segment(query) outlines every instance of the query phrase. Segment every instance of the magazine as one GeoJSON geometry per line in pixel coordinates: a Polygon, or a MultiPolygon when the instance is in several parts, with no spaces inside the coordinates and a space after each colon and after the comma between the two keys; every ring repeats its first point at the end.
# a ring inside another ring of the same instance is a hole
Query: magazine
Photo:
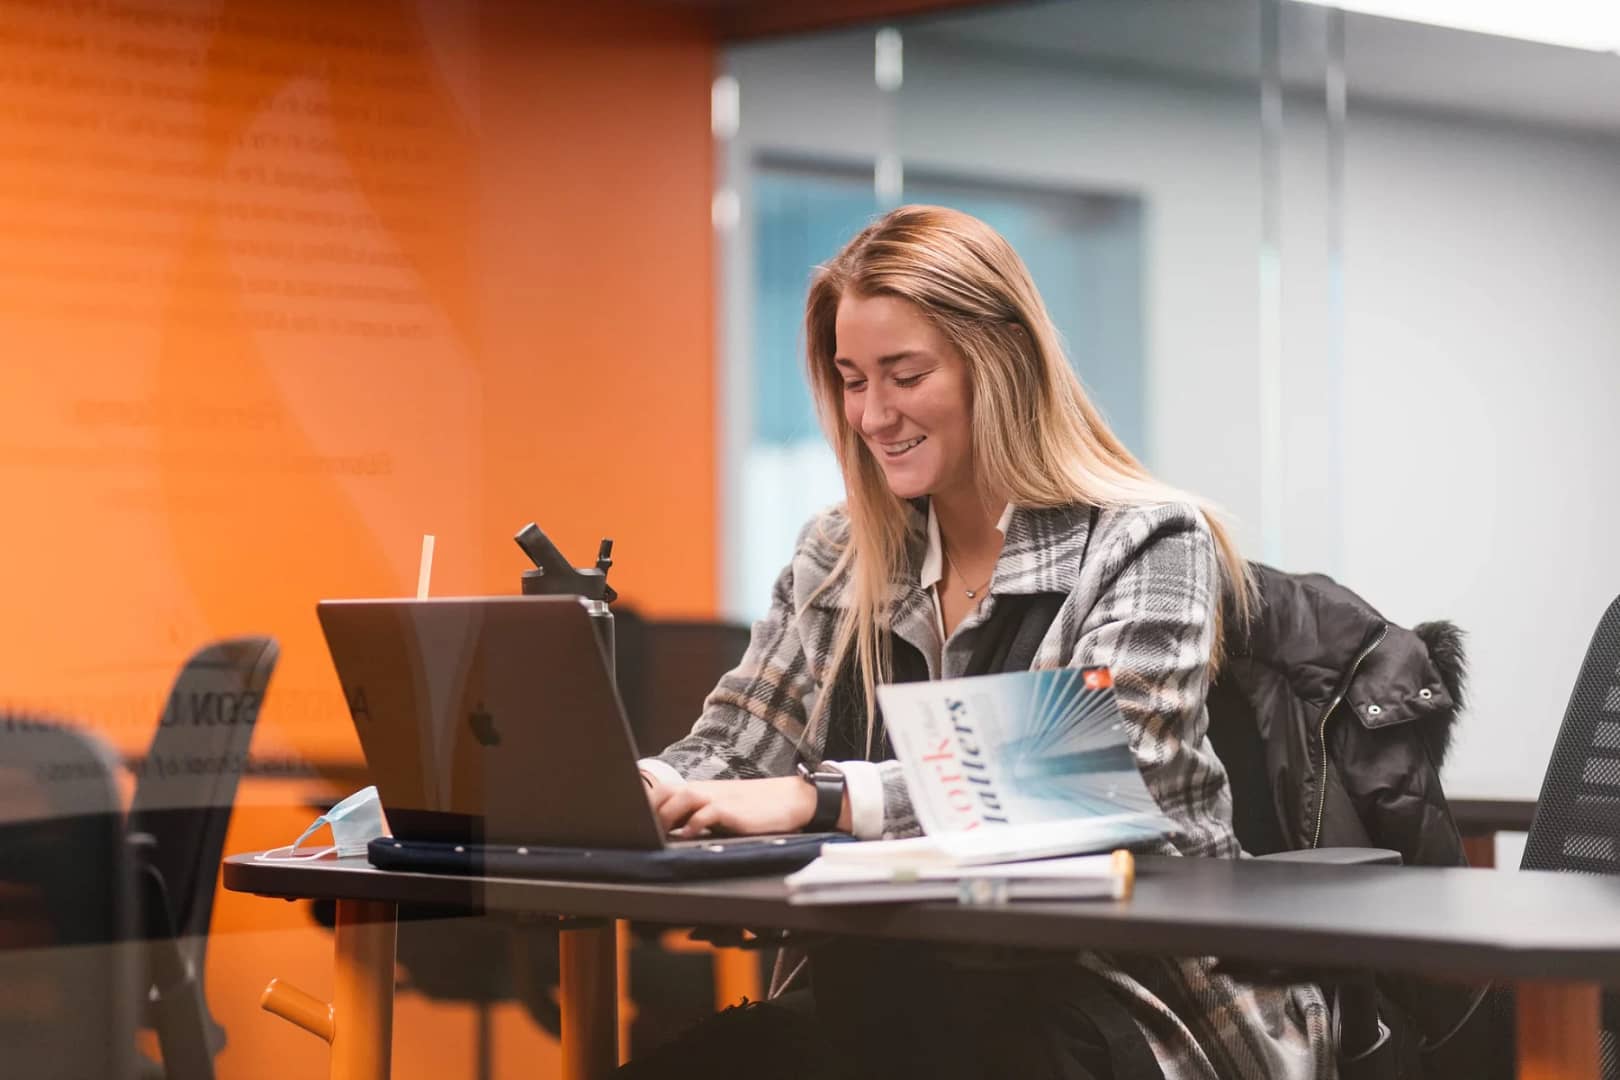
{"type": "Polygon", "coordinates": [[[839,861],[961,866],[1108,851],[1154,844],[1174,831],[1174,824],[1159,811],[1136,766],[1107,668],[1069,668],[878,686],[885,723],[924,834],[921,838],[830,846],[822,857],[839,861]]]}

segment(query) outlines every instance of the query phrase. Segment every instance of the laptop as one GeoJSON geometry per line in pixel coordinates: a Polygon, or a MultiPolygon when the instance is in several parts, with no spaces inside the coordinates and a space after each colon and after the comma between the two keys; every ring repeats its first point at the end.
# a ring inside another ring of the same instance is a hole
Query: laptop
{"type": "Polygon", "coordinates": [[[367,764],[394,836],[372,846],[372,861],[435,857],[434,869],[470,869],[553,874],[641,878],[702,876],[721,864],[747,866],[747,848],[774,848],[773,865],[802,865],[836,834],[673,840],[666,837],[647,800],[633,738],[590,615],[579,597],[512,596],[472,598],[331,600],[319,602],[317,612],[367,764]]]}

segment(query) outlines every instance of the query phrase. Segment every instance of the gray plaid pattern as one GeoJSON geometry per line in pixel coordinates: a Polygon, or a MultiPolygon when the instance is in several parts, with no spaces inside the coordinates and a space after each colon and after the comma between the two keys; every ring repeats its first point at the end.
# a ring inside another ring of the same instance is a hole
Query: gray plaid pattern
{"type": "MultiPolygon", "coordinates": [[[[1068,596],[1036,654],[1035,667],[1109,665],[1136,759],[1151,794],[1183,831],[1162,850],[1187,856],[1238,857],[1225,771],[1205,740],[1208,663],[1213,643],[1217,560],[1213,539],[1200,513],[1191,505],[1170,503],[1105,510],[1081,566],[1089,525],[1087,508],[1014,509],[986,601],[944,643],[939,640],[930,598],[916,582],[925,542],[923,513],[915,515],[910,568],[893,583],[891,627],[925,657],[931,679],[961,675],[998,595],[1060,592],[1068,596]]],[[[770,612],[756,624],[744,659],[713,690],[691,734],[664,750],[661,758],[688,780],[791,775],[817,693],[827,680],[843,588],[837,583],[817,595],[849,534],[842,506],[823,513],[802,531],[796,553],[775,584],[770,612]]],[[[1321,1080],[1335,1075],[1327,1007],[1314,984],[1253,986],[1216,973],[1212,958],[1162,959],[1085,955],[1078,960],[1104,976],[1128,999],[1169,1080],[1270,1077],[1321,1080]]],[[[920,831],[897,761],[882,764],[885,836],[908,836],[920,831]]]]}

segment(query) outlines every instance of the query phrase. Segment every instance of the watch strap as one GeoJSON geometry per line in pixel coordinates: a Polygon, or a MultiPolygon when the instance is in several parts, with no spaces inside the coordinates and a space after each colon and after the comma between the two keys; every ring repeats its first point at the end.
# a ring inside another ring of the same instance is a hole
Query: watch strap
{"type": "Polygon", "coordinates": [[[803,829],[807,832],[830,832],[835,830],[841,813],[846,787],[846,778],[842,772],[823,766],[813,770],[802,762],[798,766],[799,775],[815,789],[816,800],[814,811],[810,820],[803,829]]]}

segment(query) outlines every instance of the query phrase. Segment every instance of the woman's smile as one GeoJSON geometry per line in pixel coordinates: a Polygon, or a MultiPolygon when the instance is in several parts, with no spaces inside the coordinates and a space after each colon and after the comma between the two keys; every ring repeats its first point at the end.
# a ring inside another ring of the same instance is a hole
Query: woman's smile
{"type": "Polygon", "coordinates": [[[926,440],[926,436],[917,436],[911,439],[896,443],[881,443],[877,444],[885,457],[891,460],[899,459],[926,440]]]}

